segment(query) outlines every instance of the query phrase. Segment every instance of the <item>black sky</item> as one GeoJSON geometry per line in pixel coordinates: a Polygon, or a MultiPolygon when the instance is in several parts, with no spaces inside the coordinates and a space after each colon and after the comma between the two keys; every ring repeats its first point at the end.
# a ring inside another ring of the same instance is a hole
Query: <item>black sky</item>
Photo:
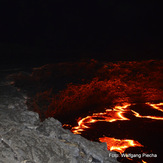
{"type": "Polygon", "coordinates": [[[15,60],[20,60],[23,62],[24,57],[26,58],[26,62],[37,59],[42,60],[47,60],[47,61],[67,59],[92,58],[104,60],[135,60],[160,58],[163,51],[161,43],[162,37],[162,5],[157,2],[147,1],[146,2],[113,0],[107,1],[102,0],[88,1],[68,1],[60,0],[54,1],[42,0],[36,1],[23,0],[9,1],[1,1],[1,35],[0,39],[1,51],[1,56],[5,51],[6,56],[9,56],[15,60]]]}

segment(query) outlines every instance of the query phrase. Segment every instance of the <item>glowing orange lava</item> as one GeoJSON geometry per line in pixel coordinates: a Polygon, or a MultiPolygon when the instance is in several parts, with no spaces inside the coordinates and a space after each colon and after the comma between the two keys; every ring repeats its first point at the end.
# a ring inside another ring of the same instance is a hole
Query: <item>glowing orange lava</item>
{"type": "Polygon", "coordinates": [[[136,117],[142,118],[146,118],[158,120],[163,120],[163,117],[151,116],[141,116],[138,112],[131,110],[134,114],[136,117]]]}
{"type": "Polygon", "coordinates": [[[106,112],[102,113],[93,113],[93,115],[92,116],[88,116],[78,121],[78,126],[73,127],[71,131],[75,134],[81,134],[81,132],[85,130],[87,128],[89,128],[89,124],[101,121],[110,122],[112,122],[120,120],[129,120],[129,119],[123,116],[123,112],[124,114],[127,110],[127,107],[131,105],[127,103],[125,104],[122,105],[124,106],[116,106],[112,109],[106,109],[106,112]]]}
{"type": "Polygon", "coordinates": [[[142,163],[148,163],[146,161],[142,160],[142,163]]]}
{"type": "Polygon", "coordinates": [[[145,103],[147,104],[154,108],[155,109],[160,111],[163,112],[163,109],[160,108],[161,105],[163,108],[163,103],[154,104],[148,103],[150,102],[145,103]]]}
{"type": "MultiPolygon", "coordinates": [[[[136,117],[142,118],[146,118],[158,120],[163,120],[163,117],[153,116],[143,116],[141,115],[137,112],[133,110],[131,110],[134,114],[136,117]]],[[[152,104],[148,102],[145,104],[147,104],[152,107],[152,108],[160,111],[163,112],[163,109],[159,108],[162,106],[163,106],[163,103],[153,104],[152,104]]]]}
{"type": "Polygon", "coordinates": [[[138,141],[127,139],[123,139],[125,140],[118,139],[107,137],[101,137],[103,138],[99,138],[100,142],[106,142],[107,144],[107,146],[108,150],[112,151],[116,151],[122,153],[124,153],[125,150],[130,147],[137,147],[135,146],[143,147],[143,145],[141,145],[138,141]]]}
{"type": "MultiPolygon", "coordinates": [[[[131,120],[124,116],[124,113],[128,112],[132,112],[135,117],[142,118],[146,118],[158,120],[163,120],[163,117],[151,116],[143,116],[141,115],[137,112],[133,110],[130,110],[129,106],[132,104],[126,103],[121,106],[116,106],[112,109],[106,109],[106,111],[102,113],[93,113],[93,115],[92,116],[88,116],[79,120],[78,122],[78,126],[72,127],[71,131],[75,134],[79,134],[86,129],[90,128],[90,124],[93,123],[95,123],[101,121],[110,122],[114,122],[120,120],[131,120]]],[[[100,142],[106,142],[108,150],[112,151],[116,151],[122,153],[128,148],[131,147],[142,147],[144,146],[137,141],[129,139],[118,139],[107,137],[98,138],[100,142]]],[[[153,104],[152,104],[148,102],[145,104],[149,105],[154,109],[156,109],[162,112],[163,112],[163,109],[160,108],[163,106],[163,103],[153,104]]],[[[146,162],[142,160],[142,162],[146,163],[146,162]]]]}

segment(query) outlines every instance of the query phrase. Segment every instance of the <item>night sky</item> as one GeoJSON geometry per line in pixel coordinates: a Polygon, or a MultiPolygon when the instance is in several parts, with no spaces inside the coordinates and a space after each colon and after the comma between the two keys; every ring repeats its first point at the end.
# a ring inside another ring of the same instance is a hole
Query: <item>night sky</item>
{"type": "Polygon", "coordinates": [[[2,0],[0,3],[1,21],[0,44],[1,64],[10,64],[15,65],[20,63],[25,65],[39,63],[51,63],[61,61],[72,61],[92,58],[104,61],[127,60],[161,59],[163,48],[161,42],[163,36],[162,33],[162,5],[155,1],[137,2],[139,1],[106,0],[78,1],[58,0],[54,1],[46,0],[35,0],[31,1],[27,0],[13,0],[15,1],[2,0]]]}

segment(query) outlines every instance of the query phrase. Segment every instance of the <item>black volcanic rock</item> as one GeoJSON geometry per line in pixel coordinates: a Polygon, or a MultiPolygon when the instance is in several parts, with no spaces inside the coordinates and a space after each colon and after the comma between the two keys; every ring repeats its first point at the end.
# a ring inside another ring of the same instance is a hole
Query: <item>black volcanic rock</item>
{"type": "Polygon", "coordinates": [[[61,123],[57,120],[53,118],[49,118],[42,122],[41,123],[38,114],[27,110],[27,106],[25,104],[27,98],[24,94],[20,93],[17,89],[6,82],[1,82],[0,85],[0,139],[1,137],[0,146],[0,163],[90,163],[116,163],[117,161],[115,158],[109,157],[109,153],[114,153],[107,150],[107,147],[105,143],[91,142],[84,138],[79,135],[75,135],[68,130],[63,129],[61,123]]]}

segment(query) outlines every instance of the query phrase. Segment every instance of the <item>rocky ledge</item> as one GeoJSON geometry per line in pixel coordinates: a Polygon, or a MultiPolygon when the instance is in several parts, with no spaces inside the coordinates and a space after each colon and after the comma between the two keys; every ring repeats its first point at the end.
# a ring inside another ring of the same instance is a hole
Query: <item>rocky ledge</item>
{"type": "Polygon", "coordinates": [[[0,86],[0,139],[1,137],[0,145],[0,163],[117,163],[117,158],[109,157],[111,153],[114,154],[113,152],[108,151],[106,143],[92,142],[84,138],[79,135],[75,135],[68,130],[63,129],[61,123],[57,120],[53,118],[49,118],[42,122],[41,123],[37,113],[33,112],[27,110],[27,106],[25,104],[27,98],[24,94],[20,92],[14,87],[7,83],[8,82],[1,81],[0,86]]]}

